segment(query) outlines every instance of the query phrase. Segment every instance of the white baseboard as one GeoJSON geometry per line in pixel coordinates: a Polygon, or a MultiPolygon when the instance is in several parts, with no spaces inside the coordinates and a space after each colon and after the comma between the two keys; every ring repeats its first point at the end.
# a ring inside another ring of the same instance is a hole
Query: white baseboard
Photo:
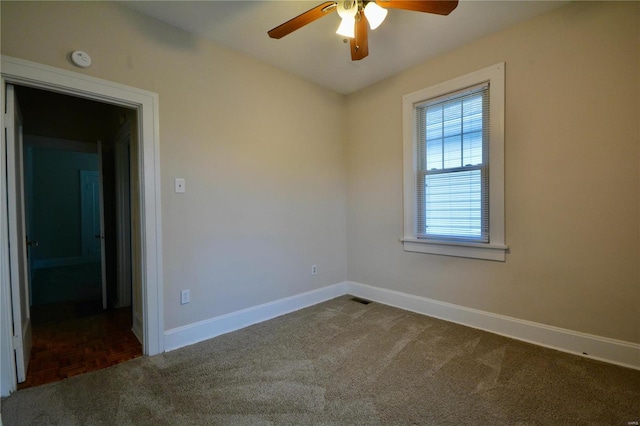
{"type": "Polygon", "coordinates": [[[132,330],[131,330],[136,337],[139,342],[143,344],[143,331],[142,318],[140,314],[141,313],[136,312],[134,316],[132,328],[132,330]]]}
{"type": "Polygon", "coordinates": [[[335,298],[346,294],[346,283],[338,283],[315,290],[227,314],[165,331],[164,336],[165,351],[169,351],[193,344],[255,324],[335,298]]]}
{"type": "Polygon", "coordinates": [[[618,365],[640,370],[640,344],[602,337],[486,312],[386,289],[374,287],[354,282],[346,282],[346,292],[351,295],[422,314],[490,332],[534,344],[618,365]]]}
{"type": "Polygon", "coordinates": [[[238,311],[195,323],[165,331],[165,351],[169,351],[193,344],[326,301],[340,296],[348,294],[399,308],[512,338],[545,347],[626,367],[640,370],[640,344],[597,336],[487,312],[422,297],[354,282],[342,282],[308,292],[238,311]]]}

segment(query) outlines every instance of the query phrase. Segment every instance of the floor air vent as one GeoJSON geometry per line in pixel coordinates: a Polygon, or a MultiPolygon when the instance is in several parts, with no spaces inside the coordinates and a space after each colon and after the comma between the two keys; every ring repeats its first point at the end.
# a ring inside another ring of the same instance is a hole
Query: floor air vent
{"type": "Polygon", "coordinates": [[[354,297],[350,299],[350,300],[366,305],[373,303],[369,300],[363,299],[358,297],[354,297]]]}

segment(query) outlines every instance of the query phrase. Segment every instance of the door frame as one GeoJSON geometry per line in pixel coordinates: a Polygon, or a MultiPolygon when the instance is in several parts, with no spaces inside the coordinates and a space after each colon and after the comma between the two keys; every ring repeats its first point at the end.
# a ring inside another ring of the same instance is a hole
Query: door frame
{"type": "Polygon", "coordinates": [[[22,118],[14,85],[6,85],[6,121],[4,129],[6,162],[6,208],[9,223],[14,223],[8,229],[8,236],[9,270],[13,327],[13,334],[12,338],[16,377],[18,382],[25,382],[32,347],[31,328],[29,276],[27,261],[27,241],[24,176],[24,155],[22,118]]]}
{"type": "MultiPolygon", "coordinates": [[[[138,143],[139,157],[138,161],[140,213],[140,227],[139,234],[141,249],[141,276],[143,331],[143,353],[148,356],[164,352],[163,289],[162,256],[161,197],[159,147],[159,125],[158,94],[148,91],[25,60],[2,55],[0,75],[0,102],[4,106],[6,85],[12,84],[42,89],[134,109],[138,118],[138,143]]],[[[4,396],[16,390],[15,368],[9,318],[11,310],[9,281],[6,272],[9,268],[7,243],[4,239],[0,245],[0,291],[1,295],[0,334],[0,394],[4,396]]],[[[3,145],[0,166],[0,197],[6,196],[5,148],[3,145]]],[[[0,209],[0,228],[6,229],[8,225],[7,211],[0,209]]],[[[4,129],[4,114],[0,114],[4,129]]]]}
{"type": "Polygon", "coordinates": [[[131,238],[131,184],[129,163],[131,159],[130,153],[131,133],[131,123],[128,119],[120,128],[116,137],[114,145],[115,152],[116,220],[117,244],[117,260],[116,264],[117,270],[117,296],[115,302],[115,307],[126,307],[132,305],[132,291],[131,238]]]}

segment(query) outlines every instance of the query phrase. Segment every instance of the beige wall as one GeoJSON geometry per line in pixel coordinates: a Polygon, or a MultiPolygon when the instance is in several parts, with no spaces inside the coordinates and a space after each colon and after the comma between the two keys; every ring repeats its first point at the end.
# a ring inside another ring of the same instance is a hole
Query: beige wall
{"type": "Polygon", "coordinates": [[[2,1],[2,53],[79,72],[65,58],[72,49],[88,50],[95,62],[86,74],[157,92],[160,99],[160,125],[165,314],[166,330],[348,279],[491,312],[618,339],[640,342],[640,164],[639,3],[575,3],[427,62],[346,98],[319,88],[258,61],[219,47],[111,3],[13,3],[2,1]],[[501,61],[506,61],[506,234],[511,251],[503,263],[404,252],[398,240],[402,234],[402,95],[501,61]],[[173,194],[173,178],[187,179],[187,194],[173,194]],[[179,306],[179,290],[191,288],[192,304],[179,306]],[[362,118],[356,127],[346,128],[344,113],[362,118]],[[309,267],[318,263],[320,274],[312,279],[309,267]]]}
{"type": "Polygon", "coordinates": [[[346,280],[346,155],[342,117],[346,99],[258,61],[194,37],[113,3],[2,2],[2,54],[30,60],[159,93],[165,317],[166,330],[346,280]],[[86,71],[72,66],[66,56],[76,48],[90,53],[94,64],[86,71]],[[174,194],[174,177],[185,177],[187,194],[174,194]],[[180,306],[180,289],[191,289],[191,304],[180,306]],[[311,264],[318,264],[318,276],[310,276],[311,264]]]}
{"type": "Polygon", "coordinates": [[[350,280],[518,318],[627,341],[640,342],[640,214],[639,207],[640,83],[639,3],[580,2],[569,5],[415,67],[348,98],[348,115],[371,118],[348,132],[348,275],[350,280]],[[403,233],[401,96],[502,61],[506,61],[506,237],[510,250],[505,263],[403,252],[399,239],[403,233]]]}

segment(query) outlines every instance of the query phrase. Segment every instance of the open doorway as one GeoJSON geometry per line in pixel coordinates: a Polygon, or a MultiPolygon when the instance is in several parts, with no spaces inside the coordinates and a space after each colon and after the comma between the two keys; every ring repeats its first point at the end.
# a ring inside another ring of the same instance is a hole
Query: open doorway
{"type": "Polygon", "coordinates": [[[142,317],[132,302],[140,292],[139,281],[133,279],[131,256],[131,126],[137,121],[136,110],[28,87],[15,86],[15,95],[22,114],[24,194],[24,219],[27,243],[28,287],[31,323],[32,346],[25,380],[18,388],[23,388],[58,380],[118,363],[142,355],[140,322],[133,319],[142,317]]]}
{"type": "Polygon", "coordinates": [[[15,111],[13,85],[36,88],[133,109],[137,114],[137,122],[133,123],[130,132],[132,138],[131,179],[132,197],[132,228],[133,242],[132,257],[134,280],[140,283],[140,294],[138,300],[140,315],[140,326],[144,355],[154,355],[164,351],[162,268],[162,249],[160,179],[158,94],[74,72],[3,55],[0,73],[0,104],[4,105],[5,113],[0,115],[4,129],[0,154],[0,315],[0,395],[5,396],[16,390],[18,382],[24,380],[24,372],[31,344],[28,285],[27,281],[25,223],[18,218],[24,218],[22,199],[18,198],[17,186],[23,183],[18,178],[18,164],[22,164],[21,149],[15,148],[22,143],[22,125],[15,111]]]}

